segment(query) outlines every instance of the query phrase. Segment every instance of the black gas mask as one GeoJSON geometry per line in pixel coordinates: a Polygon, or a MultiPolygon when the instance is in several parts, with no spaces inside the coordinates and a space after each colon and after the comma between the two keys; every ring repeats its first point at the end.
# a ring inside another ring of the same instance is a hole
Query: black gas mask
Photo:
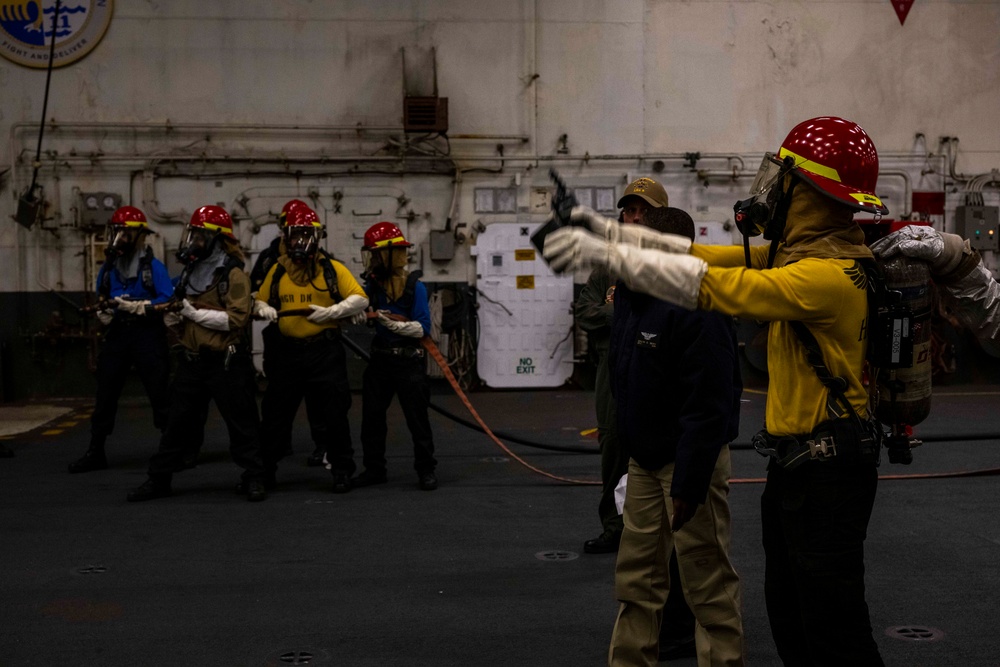
{"type": "Polygon", "coordinates": [[[781,161],[771,153],[766,152],[750,190],[750,197],[739,201],[734,205],[735,222],[744,239],[747,267],[750,268],[749,238],[763,235],[764,239],[770,240],[772,244],[768,266],[772,264],[777,245],[783,233],[792,191],[795,183],[794,178],[788,190],[784,190],[784,177],[794,169],[794,158],[787,156],[781,161]]]}
{"type": "Polygon", "coordinates": [[[294,264],[301,265],[310,262],[315,256],[318,247],[319,229],[315,227],[297,226],[284,228],[284,240],[287,254],[294,264]]]}
{"type": "Polygon", "coordinates": [[[195,227],[188,225],[175,256],[179,262],[186,265],[195,263],[209,256],[214,248],[218,234],[199,227],[195,227]]]}
{"type": "Polygon", "coordinates": [[[142,232],[137,228],[119,225],[108,225],[106,233],[107,244],[104,250],[105,256],[108,261],[113,261],[126,255],[130,255],[136,249],[139,238],[142,236],[142,232]]]}
{"type": "MultiPolygon", "coordinates": [[[[391,278],[393,271],[393,252],[398,251],[389,245],[389,247],[381,248],[374,250],[362,250],[363,260],[367,268],[365,275],[373,279],[378,282],[385,282],[391,278]]],[[[405,249],[400,249],[399,251],[405,252],[405,249]]]]}

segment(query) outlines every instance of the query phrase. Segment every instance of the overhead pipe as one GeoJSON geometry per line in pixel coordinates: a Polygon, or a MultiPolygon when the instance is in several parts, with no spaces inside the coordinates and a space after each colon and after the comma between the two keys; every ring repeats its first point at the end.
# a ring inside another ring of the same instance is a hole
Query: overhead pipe
{"type": "Polygon", "coordinates": [[[878,177],[886,176],[902,178],[904,183],[903,212],[900,218],[908,220],[912,212],[912,189],[911,178],[908,172],[904,170],[897,170],[893,169],[885,170],[880,169],[878,173],[878,177]]]}
{"type": "MultiPolygon", "coordinates": [[[[143,155],[115,153],[60,155],[49,157],[51,161],[68,165],[107,162],[130,163],[147,161],[154,157],[159,162],[252,162],[310,164],[357,162],[431,162],[435,161],[450,162],[500,162],[521,164],[547,162],[642,161],[690,161],[684,154],[628,154],[576,155],[564,154],[535,156],[531,155],[506,155],[502,157],[482,155],[418,155],[394,156],[355,154],[333,155],[263,155],[259,153],[237,155],[229,152],[223,155],[199,154],[169,154],[143,155]]],[[[732,154],[703,154],[701,159],[741,160],[740,156],[732,154]]]]}
{"type": "Polygon", "coordinates": [[[149,169],[144,169],[142,173],[142,202],[145,213],[156,222],[165,223],[179,222],[184,223],[187,219],[187,212],[182,209],[172,212],[165,212],[160,209],[158,200],[155,191],[154,173],[149,169]]]}

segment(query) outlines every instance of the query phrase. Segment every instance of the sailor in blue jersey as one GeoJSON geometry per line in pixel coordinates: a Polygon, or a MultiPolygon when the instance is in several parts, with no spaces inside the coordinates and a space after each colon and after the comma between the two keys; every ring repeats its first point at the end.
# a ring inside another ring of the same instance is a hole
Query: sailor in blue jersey
{"type": "Polygon", "coordinates": [[[97,295],[106,306],[96,314],[105,328],[96,368],[97,387],[94,411],[91,418],[91,441],[88,449],[82,457],[69,465],[69,473],[81,473],[108,468],[104,443],[113,430],[120,396],[131,368],[135,367],[144,386],[153,411],[154,426],[162,430],[167,420],[169,362],[166,330],[161,316],[148,307],[168,301],[173,293],[173,286],[163,263],[154,257],[152,251],[143,241],[150,232],[147,219],[140,209],[130,206],[123,206],[116,210],[107,226],[105,259],[97,278],[97,295]]]}
{"type": "Polygon", "coordinates": [[[385,453],[387,432],[386,413],[394,395],[398,397],[413,443],[416,470],[420,489],[431,491],[438,487],[433,439],[428,415],[429,393],[425,363],[425,351],[419,340],[429,334],[431,325],[426,287],[419,280],[420,272],[407,272],[407,248],[411,246],[397,226],[388,222],[381,222],[371,227],[365,234],[363,251],[366,261],[365,288],[369,301],[377,316],[369,363],[363,375],[363,402],[361,435],[364,469],[354,481],[354,486],[361,487],[387,482],[387,474],[385,453]]]}

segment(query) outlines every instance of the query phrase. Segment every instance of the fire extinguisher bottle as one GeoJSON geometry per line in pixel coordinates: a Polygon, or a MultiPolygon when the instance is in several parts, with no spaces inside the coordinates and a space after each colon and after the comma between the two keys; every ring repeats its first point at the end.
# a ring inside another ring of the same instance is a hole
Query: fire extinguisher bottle
{"type": "Polygon", "coordinates": [[[929,270],[925,262],[900,255],[880,263],[888,289],[901,292],[901,306],[908,308],[912,314],[913,363],[911,367],[885,372],[878,385],[879,400],[876,415],[881,422],[896,429],[907,425],[913,426],[923,421],[930,414],[932,385],[930,356],[931,348],[931,286],[929,270]]]}

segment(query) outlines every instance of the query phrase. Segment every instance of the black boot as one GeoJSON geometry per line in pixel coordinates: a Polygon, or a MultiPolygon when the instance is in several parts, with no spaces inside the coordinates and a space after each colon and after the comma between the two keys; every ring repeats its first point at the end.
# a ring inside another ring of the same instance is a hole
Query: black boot
{"type": "Polygon", "coordinates": [[[307,459],[307,466],[314,467],[323,466],[324,464],[325,449],[323,447],[317,446],[312,454],[307,459]]]}
{"type": "Polygon", "coordinates": [[[421,490],[430,491],[436,490],[438,487],[438,481],[434,472],[433,471],[429,471],[420,474],[418,477],[419,481],[418,483],[421,490]]]}
{"type": "Polygon", "coordinates": [[[343,472],[333,472],[333,493],[345,493],[350,492],[353,487],[352,479],[349,473],[343,472]]]}
{"type": "Polygon", "coordinates": [[[171,496],[172,492],[169,479],[160,479],[149,477],[143,484],[128,493],[127,498],[128,502],[139,502],[171,496]]]}
{"type": "MultiPolygon", "coordinates": [[[[269,492],[274,490],[277,484],[275,471],[265,472],[260,480],[264,490],[269,492]]],[[[247,480],[241,478],[237,483],[235,487],[236,494],[248,494],[250,489],[247,480]]]]}
{"type": "Polygon", "coordinates": [[[591,554],[599,554],[614,553],[618,551],[619,545],[621,538],[621,532],[607,529],[599,536],[591,540],[587,540],[584,544],[584,552],[591,554]]]}
{"type": "Polygon", "coordinates": [[[103,470],[108,468],[107,462],[103,446],[99,447],[91,446],[82,457],[68,466],[69,473],[82,473],[99,470],[103,470]]]}
{"type": "Polygon", "coordinates": [[[265,500],[268,494],[263,481],[256,478],[246,480],[246,492],[248,501],[253,502],[257,502],[265,500]]]}

